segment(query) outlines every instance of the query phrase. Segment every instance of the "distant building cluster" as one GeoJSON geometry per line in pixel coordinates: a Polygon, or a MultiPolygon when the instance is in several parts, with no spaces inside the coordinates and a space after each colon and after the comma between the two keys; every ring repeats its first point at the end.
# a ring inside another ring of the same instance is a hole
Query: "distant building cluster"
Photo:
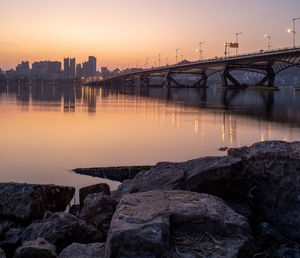
{"type": "Polygon", "coordinates": [[[76,58],[64,58],[63,69],[62,68],[62,63],[58,61],[44,61],[36,62],[32,63],[31,69],[28,61],[24,61],[16,66],[16,69],[11,69],[5,72],[0,69],[0,80],[31,80],[33,81],[40,80],[73,79],[85,77],[84,78],[100,76],[100,73],[96,71],[97,63],[97,59],[93,56],[89,56],[89,59],[81,65],[82,64],[76,64],[76,58]]]}

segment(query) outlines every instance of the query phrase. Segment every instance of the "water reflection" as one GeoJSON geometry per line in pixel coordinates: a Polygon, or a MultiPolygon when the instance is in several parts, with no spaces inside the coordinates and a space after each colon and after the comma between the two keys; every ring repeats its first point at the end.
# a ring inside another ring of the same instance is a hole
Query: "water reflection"
{"type": "Polygon", "coordinates": [[[119,88],[94,88],[75,85],[38,85],[0,85],[0,181],[18,181],[66,184],[81,186],[91,183],[95,180],[71,174],[68,170],[78,167],[130,165],[150,165],[160,161],[180,161],[208,155],[225,155],[217,150],[220,146],[237,147],[251,144],[257,141],[274,139],[291,141],[300,139],[300,94],[287,87],[279,91],[228,90],[219,88],[191,89],[131,87],[119,88]]]}

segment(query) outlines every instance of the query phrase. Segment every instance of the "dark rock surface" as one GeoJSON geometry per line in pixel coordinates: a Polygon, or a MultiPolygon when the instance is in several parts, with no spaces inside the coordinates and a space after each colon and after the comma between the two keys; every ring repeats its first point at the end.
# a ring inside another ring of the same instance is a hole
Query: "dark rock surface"
{"type": "Polygon", "coordinates": [[[44,239],[42,238],[38,238],[37,240],[25,242],[22,246],[17,249],[14,258],[53,258],[57,257],[56,251],[56,247],[52,244],[51,244],[44,239]]]}
{"type": "Polygon", "coordinates": [[[82,207],[84,203],[85,198],[90,194],[95,193],[103,193],[105,195],[110,195],[110,188],[107,184],[103,183],[99,184],[98,184],[90,186],[85,187],[80,189],[79,192],[80,206],[82,207]]]}
{"type": "Polygon", "coordinates": [[[220,198],[209,195],[183,191],[150,191],[141,193],[131,194],[124,196],[117,208],[112,221],[107,240],[106,257],[193,257],[197,256],[202,257],[248,257],[250,254],[247,249],[249,242],[250,228],[246,218],[236,213],[223,202],[220,198]]]}
{"type": "Polygon", "coordinates": [[[98,177],[115,181],[117,181],[121,182],[125,180],[132,179],[140,172],[144,170],[148,170],[152,167],[150,166],[125,166],[121,167],[108,167],[88,168],[80,168],[72,170],[76,173],[93,176],[94,177],[98,177]]]}
{"type": "Polygon", "coordinates": [[[60,212],[58,213],[53,213],[50,217],[38,222],[33,223],[27,227],[23,234],[23,241],[35,240],[39,237],[42,237],[48,241],[56,246],[58,253],[64,248],[74,242],[82,243],[101,242],[104,240],[104,236],[94,227],[90,225],[87,225],[85,221],[81,220],[74,216],[68,213],[60,212]]]}
{"type": "Polygon", "coordinates": [[[74,243],[67,247],[60,253],[59,258],[104,258],[105,256],[105,248],[106,244],[104,243],[98,243],[84,244],[74,243]]]}
{"type": "Polygon", "coordinates": [[[18,248],[22,243],[22,236],[23,228],[18,228],[10,227],[1,238],[0,242],[0,246],[5,252],[8,257],[11,257],[14,253],[17,247],[18,248]]]}
{"type": "Polygon", "coordinates": [[[74,206],[73,204],[69,210],[69,213],[77,217],[79,217],[80,211],[80,205],[78,205],[74,204],[74,206]]]}
{"type": "Polygon", "coordinates": [[[259,217],[271,224],[271,226],[276,228],[286,237],[295,241],[300,241],[300,151],[300,142],[295,142],[291,143],[275,141],[265,142],[257,143],[249,147],[245,147],[238,149],[231,149],[228,153],[229,155],[243,159],[245,170],[249,184],[249,194],[252,199],[254,207],[257,213],[257,217],[259,217]]]}
{"type": "Polygon", "coordinates": [[[5,252],[0,248],[0,258],[6,258],[5,252]]]}
{"type": "Polygon", "coordinates": [[[111,192],[112,197],[119,201],[121,200],[124,195],[129,194],[131,186],[132,180],[125,180],[118,186],[117,190],[111,192]]]}
{"type": "Polygon", "coordinates": [[[42,218],[44,214],[47,210],[52,212],[65,210],[67,205],[68,205],[74,196],[75,190],[73,187],[69,187],[49,185],[18,184],[16,183],[0,183],[0,217],[14,218],[18,220],[30,220],[42,218]]]}
{"type": "Polygon", "coordinates": [[[154,167],[148,171],[143,171],[136,176],[131,184],[130,193],[143,192],[154,190],[183,190],[208,193],[226,198],[238,198],[245,197],[248,192],[248,187],[243,177],[242,168],[242,160],[238,158],[226,157],[206,157],[179,163],[173,163],[169,162],[159,163],[154,167]]]}
{"type": "Polygon", "coordinates": [[[85,199],[84,205],[80,212],[80,218],[85,220],[88,224],[92,224],[96,226],[99,231],[106,237],[108,232],[109,227],[118,202],[115,199],[108,195],[104,195],[101,193],[89,194],[85,199]]]}

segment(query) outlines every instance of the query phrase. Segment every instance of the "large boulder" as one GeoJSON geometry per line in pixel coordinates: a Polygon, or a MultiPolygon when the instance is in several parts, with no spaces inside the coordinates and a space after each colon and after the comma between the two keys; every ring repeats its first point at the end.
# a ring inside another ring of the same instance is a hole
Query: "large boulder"
{"type": "Polygon", "coordinates": [[[249,195],[252,197],[255,209],[258,213],[257,218],[261,217],[264,220],[270,223],[272,227],[276,228],[286,237],[295,241],[300,241],[300,153],[300,142],[289,143],[280,141],[265,142],[257,143],[249,147],[245,147],[238,149],[232,149],[227,153],[231,156],[243,159],[244,167],[249,185],[249,195]]]}
{"type": "Polygon", "coordinates": [[[219,198],[211,195],[192,192],[180,191],[151,191],[147,192],[139,193],[125,195],[118,206],[113,218],[110,228],[107,241],[106,254],[106,258],[129,257],[196,257],[241,257],[247,257],[251,255],[248,249],[250,234],[250,228],[246,218],[236,213],[230,208],[219,198]]]}
{"type": "Polygon", "coordinates": [[[14,258],[56,258],[57,256],[56,252],[56,247],[52,244],[51,244],[44,239],[42,238],[38,238],[37,240],[25,242],[22,246],[17,249],[14,258]]]}
{"type": "Polygon", "coordinates": [[[219,196],[223,198],[244,198],[248,192],[248,187],[243,177],[242,168],[242,161],[240,158],[226,157],[206,157],[184,162],[176,163],[167,162],[159,163],[148,171],[140,172],[134,179],[131,184],[130,189],[130,193],[143,192],[154,190],[182,190],[199,192],[211,194],[219,196]]]}
{"type": "Polygon", "coordinates": [[[64,248],[74,242],[85,243],[101,242],[106,238],[95,227],[86,224],[86,222],[68,213],[61,212],[53,214],[48,218],[39,222],[36,222],[29,225],[23,233],[23,242],[37,239],[38,237],[42,237],[48,241],[56,246],[58,253],[64,248]]]}
{"type": "Polygon", "coordinates": [[[80,189],[79,192],[80,206],[82,207],[84,203],[85,198],[90,194],[95,193],[102,193],[106,195],[110,195],[110,188],[107,184],[103,183],[99,184],[98,184],[85,187],[80,189]]]}
{"type": "Polygon", "coordinates": [[[67,247],[60,253],[59,258],[71,258],[69,257],[76,258],[104,258],[105,256],[105,248],[106,244],[104,243],[98,243],[84,244],[74,243],[67,247]]]}
{"type": "Polygon", "coordinates": [[[95,225],[99,231],[103,233],[103,235],[107,235],[111,220],[116,209],[116,207],[118,203],[115,199],[108,195],[104,195],[101,193],[94,193],[96,194],[91,194],[86,197],[84,203],[84,205],[80,212],[80,216],[79,217],[83,219],[89,224],[95,225]]]}
{"type": "Polygon", "coordinates": [[[0,183],[0,217],[11,218],[24,221],[32,221],[33,219],[37,219],[42,218],[45,212],[48,211],[54,212],[59,211],[63,211],[73,198],[75,191],[73,187],[58,186],[52,185],[40,185],[28,184],[6,183],[0,183]]]}

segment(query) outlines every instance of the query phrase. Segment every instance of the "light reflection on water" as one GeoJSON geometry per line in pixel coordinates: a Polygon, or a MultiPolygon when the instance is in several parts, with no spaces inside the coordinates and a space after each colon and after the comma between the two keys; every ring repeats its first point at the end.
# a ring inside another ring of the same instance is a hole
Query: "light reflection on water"
{"type": "Polygon", "coordinates": [[[237,91],[214,88],[205,89],[127,88],[117,89],[93,88],[69,85],[0,85],[0,181],[12,181],[36,183],[52,183],[79,187],[103,181],[108,182],[113,189],[117,183],[75,174],[68,171],[78,167],[131,165],[150,165],[162,161],[181,161],[208,155],[225,155],[216,149],[222,146],[237,147],[251,144],[258,141],[271,139],[292,141],[300,139],[300,92],[296,92],[291,88],[287,87],[278,92],[241,90],[237,91]]]}

